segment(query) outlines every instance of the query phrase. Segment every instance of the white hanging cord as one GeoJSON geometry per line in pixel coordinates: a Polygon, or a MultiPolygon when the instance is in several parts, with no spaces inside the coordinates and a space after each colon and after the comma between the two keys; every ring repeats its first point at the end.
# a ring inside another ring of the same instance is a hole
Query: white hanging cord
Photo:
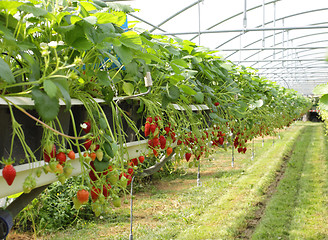
{"type": "Polygon", "coordinates": [[[130,197],[131,195],[130,204],[130,231],[129,240],[133,240],[133,186],[134,178],[135,178],[133,175],[131,183],[131,188],[130,197]]]}
{"type": "Polygon", "coordinates": [[[234,145],[232,145],[232,158],[231,167],[234,167],[234,145]]]}
{"type": "Polygon", "coordinates": [[[243,22],[243,26],[245,30],[247,27],[247,0],[244,0],[244,9],[243,22]]]}
{"type": "MultiPolygon", "coordinates": [[[[275,51],[276,43],[276,32],[274,29],[273,33],[273,48],[274,46],[273,55],[273,59],[276,59],[276,49],[275,51]]],[[[274,2],[274,18],[273,20],[274,28],[276,27],[276,2],[274,2]]]]}
{"type": "MultiPolygon", "coordinates": [[[[262,4],[263,16],[262,15],[263,19],[262,25],[263,29],[265,28],[265,0],[263,0],[262,4]]],[[[262,46],[264,49],[265,45],[265,31],[262,31],[262,46]]]]}
{"type": "Polygon", "coordinates": [[[199,47],[201,44],[201,16],[200,3],[204,1],[205,0],[198,0],[198,39],[199,43],[198,41],[199,47]]]}

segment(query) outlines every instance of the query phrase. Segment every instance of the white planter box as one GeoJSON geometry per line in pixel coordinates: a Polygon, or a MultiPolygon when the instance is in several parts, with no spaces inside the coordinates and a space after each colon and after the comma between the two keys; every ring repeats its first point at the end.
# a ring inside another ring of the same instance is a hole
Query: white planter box
{"type": "MultiPolygon", "coordinates": [[[[46,174],[42,171],[41,175],[38,179],[35,175],[36,169],[41,168],[45,165],[44,161],[35,162],[35,163],[19,165],[20,166],[15,166],[16,172],[16,177],[12,185],[10,187],[2,176],[2,170],[0,173],[0,198],[12,195],[23,191],[23,184],[26,177],[32,174],[36,177],[36,187],[38,187],[52,183],[58,180],[55,174],[51,173],[46,174]]],[[[147,151],[148,145],[147,140],[143,140],[136,142],[132,142],[125,144],[126,152],[124,156],[125,159],[129,159],[134,158],[140,156],[142,152],[147,151]]],[[[68,160],[72,165],[74,169],[71,176],[75,176],[81,174],[81,167],[79,159],[76,153],[76,159],[72,160],[68,160]]]]}

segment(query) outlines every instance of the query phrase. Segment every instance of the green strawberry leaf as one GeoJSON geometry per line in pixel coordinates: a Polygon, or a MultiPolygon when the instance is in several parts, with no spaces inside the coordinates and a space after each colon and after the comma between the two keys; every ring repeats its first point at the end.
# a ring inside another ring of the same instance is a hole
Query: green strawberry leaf
{"type": "Polygon", "coordinates": [[[44,85],[43,83],[44,89],[45,91],[50,98],[55,98],[57,95],[57,87],[55,83],[49,79],[45,79],[47,80],[44,80],[44,85]]]}
{"type": "Polygon", "coordinates": [[[194,96],[194,97],[196,101],[196,103],[201,104],[204,102],[204,94],[201,92],[197,92],[194,96]]]}
{"type": "Polygon", "coordinates": [[[1,79],[9,84],[14,84],[16,82],[13,74],[8,64],[1,58],[0,59],[0,77],[1,79]]]}
{"type": "Polygon", "coordinates": [[[48,95],[37,88],[32,89],[32,98],[34,102],[36,110],[42,119],[47,122],[47,121],[51,121],[55,119],[58,114],[59,110],[59,100],[55,98],[50,98],[48,95]]]}
{"type": "Polygon", "coordinates": [[[129,96],[131,96],[133,94],[134,90],[134,86],[133,84],[128,82],[124,82],[122,87],[124,92],[129,96]]]}

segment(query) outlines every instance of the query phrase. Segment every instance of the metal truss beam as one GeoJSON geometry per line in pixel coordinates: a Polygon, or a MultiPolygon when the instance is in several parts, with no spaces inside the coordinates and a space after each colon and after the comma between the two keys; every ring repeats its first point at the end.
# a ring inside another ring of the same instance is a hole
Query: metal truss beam
{"type": "MultiPolygon", "coordinates": [[[[293,17],[300,15],[311,13],[319,11],[323,11],[328,10],[328,8],[320,8],[322,9],[317,9],[306,11],[299,13],[294,14],[285,16],[278,19],[272,20],[265,23],[265,25],[271,24],[278,21],[283,21],[281,20],[293,17]]],[[[239,37],[245,33],[242,32],[222,43],[215,48],[216,49],[220,48],[221,47],[227,43],[239,37]]],[[[257,28],[261,28],[262,26],[263,25],[259,25],[255,27],[257,28]]],[[[258,40],[261,41],[262,39],[258,40]]],[[[277,33],[275,34],[280,34],[278,33],[277,33]]]]}
{"type": "MultiPolygon", "coordinates": [[[[240,32],[244,33],[248,32],[267,31],[280,31],[297,30],[301,30],[320,29],[328,29],[328,25],[322,25],[318,26],[302,26],[282,27],[275,27],[255,28],[235,29],[215,30],[200,31],[201,34],[218,33],[229,33],[240,32]]],[[[183,35],[196,34],[199,32],[178,32],[172,33],[167,32],[163,33],[156,34],[158,35],[183,35]]]]}
{"type": "Polygon", "coordinates": [[[311,58],[307,59],[272,59],[256,60],[232,60],[230,61],[236,62],[245,63],[243,62],[247,63],[260,62],[258,63],[265,62],[283,62],[281,61],[290,62],[294,62],[311,61],[326,61],[326,59],[322,58],[311,58]]]}
{"type": "MultiPolygon", "coordinates": [[[[317,47],[271,47],[253,48],[238,48],[224,49],[220,49],[218,50],[221,51],[255,51],[276,50],[295,50],[318,49],[324,49],[328,48],[324,46],[319,46],[317,47]]],[[[214,49],[213,51],[217,51],[218,49],[214,49]]]]}

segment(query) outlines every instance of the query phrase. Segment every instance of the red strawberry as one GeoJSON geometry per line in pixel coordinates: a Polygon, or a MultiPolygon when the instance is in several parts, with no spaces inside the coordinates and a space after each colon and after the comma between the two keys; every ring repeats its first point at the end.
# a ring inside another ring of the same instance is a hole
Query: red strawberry
{"type": "Polygon", "coordinates": [[[91,129],[91,123],[88,121],[87,121],[83,123],[84,127],[83,130],[85,133],[89,133],[91,129]]]}
{"type": "Polygon", "coordinates": [[[134,170],[132,169],[134,168],[128,168],[128,173],[129,175],[133,175],[134,170]]]}
{"type": "Polygon", "coordinates": [[[92,142],[89,138],[85,143],[84,141],[84,146],[86,149],[87,150],[91,147],[92,143],[92,142]]]}
{"type": "Polygon", "coordinates": [[[164,130],[165,130],[167,135],[168,135],[170,131],[170,127],[165,127],[164,130]]]}
{"type": "Polygon", "coordinates": [[[156,137],[152,139],[153,145],[153,147],[157,147],[159,144],[159,139],[156,137]]]}
{"type": "Polygon", "coordinates": [[[97,156],[98,155],[94,152],[91,152],[89,155],[89,157],[93,160],[91,161],[95,161],[95,160],[97,156]]]}
{"type": "Polygon", "coordinates": [[[46,152],[45,149],[43,153],[45,163],[46,162],[50,162],[51,158],[50,157],[46,152]]]}
{"type": "Polygon", "coordinates": [[[181,145],[182,143],[183,142],[179,139],[177,142],[177,145],[181,145]]]}
{"type": "Polygon", "coordinates": [[[243,149],[243,153],[246,153],[247,149],[245,146],[243,149]]]}
{"type": "Polygon", "coordinates": [[[133,158],[132,160],[131,158],[131,163],[133,163],[133,166],[137,166],[138,164],[138,159],[137,158],[133,158]]]}
{"type": "MultiPolygon", "coordinates": [[[[45,146],[44,153],[44,160],[45,162],[49,162],[52,157],[53,159],[56,155],[56,146],[53,144],[51,149],[50,152],[48,152],[49,150],[46,149],[46,148],[45,146]]],[[[48,146],[47,149],[48,148],[49,148],[48,146]]]]}
{"type": "Polygon", "coordinates": [[[158,155],[158,153],[156,149],[153,149],[153,153],[155,156],[156,158],[158,155]]]}
{"type": "Polygon", "coordinates": [[[13,182],[16,176],[16,171],[14,167],[10,164],[6,165],[2,170],[2,175],[3,177],[6,181],[9,186],[12,185],[13,182]]]}
{"type": "Polygon", "coordinates": [[[68,154],[68,157],[72,160],[76,159],[75,158],[75,153],[72,149],[68,154]]]}
{"type": "Polygon", "coordinates": [[[146,122],[151,123],[152,123],[153,120],[152,117],[147,117],[146,122]]]}
{"type": "Polygon", "coordinates": [[[160,118],[162,117],[157,116],[155,118],[156,123],[157,122],[162,119],[160,118]]]}
{"type": "Polygon", "coordinates": [[[144,156],[139,156],[139,158],[138,158],[140,163],[143,163],[145,158],[144,156]]]}
{"type": "Polygon", "coordinates": [[[95,187],[96,186],[93,186],[91,192],[91,197],[94,203],[97,199],[98,199],[99,195],[101,192],[101,190],[100,189],[95,187]]]}
{"type": "Polygon", "coordinates": [[[191,153],[185,153],[185,157],[187,162],[189,161],[191,157],[191,153]]]}
{"type": "Polygon", "coordinates": [[[80,189],[77,193],[77,199],[81,202],[79,203],[84,204],[88,202],[89,196],[89,192],[87,190],[83,189],[81,191],[80,189]]]}
{"type": "Polygon", "coordinates": [[[154,140],[150,139],[148,141],[148,145],[151,149],[152,148],[154,147],[153,142],[153,141],[154,140]]]}
{"type": "Polygon", "coordinates": [[[111,189],[111,185],[110,184],[107,184],[103,185],[103,194],[105,197],[106,199],[110,194],[109,189],[111,189]]]}
{"type": "Polygon", "coordinates": [[[170,135],[172,139],[175,139],[175,135],[177,135],[173,132],[172,131],[170,135]]]}
{"type": "Polygon", "coordinates": [[[126,175],[127,180],[128,178],[127,185],[131,185],[130,184],[132,181],[132,176],[130,175],[126,175]]]}
{"type": "Polygon", "coordinates": [[[173,150],[171,147],[168,147],[166,150],[167,157],[168,156],[170,156],[172,154],[173,150]]]}
{"type": "Polygon", "coordinates": [[[145,129],[144,132],[146,138],[150,133],[150,123],[147,122],[145,125],[145,129]]]}
{"type": "Polygon", "coordinates": [[[89,175],[89,176],[92,181],[96,181],[97,179],[97,178],[93,170],[90,170],[89,175]]]}
{"type": "Polygon", "coordinates": [[[219,102],[215,102],[214,105],[216,106],[220,105],[219,102]]]}
{"type": "Polygon", "coordinates": [[[56,156],[57,161],[62,165],[63,164],[66,162],[66,154],[63,152],[59,152],[56,156]]]}
{"type": "Polygon", "coordinates": [[[165,149],[166,145],[166,141],[165,137],[161,135],[159,138],[160,144],[161,149],[165,149]]]}
{"type": "Polygon", "coordinates": [[[156,131],[157,125],[155,124],[151,124],[150,126],[150,130],[154,135],[155,129],[156,131]]]}
{"type": "Polygon", "coordinates": [[[89,163],[93,170],[94,169],[95,171],[95,166],[93,161],[89,161],[91,162],[89,163]]]}
{"type": "Polygon", "coordinates": [[[218,139],[218,143],[221,145],[223,145],[224,141],[224,139],[225,138],[221,137],[218,139]]]}

